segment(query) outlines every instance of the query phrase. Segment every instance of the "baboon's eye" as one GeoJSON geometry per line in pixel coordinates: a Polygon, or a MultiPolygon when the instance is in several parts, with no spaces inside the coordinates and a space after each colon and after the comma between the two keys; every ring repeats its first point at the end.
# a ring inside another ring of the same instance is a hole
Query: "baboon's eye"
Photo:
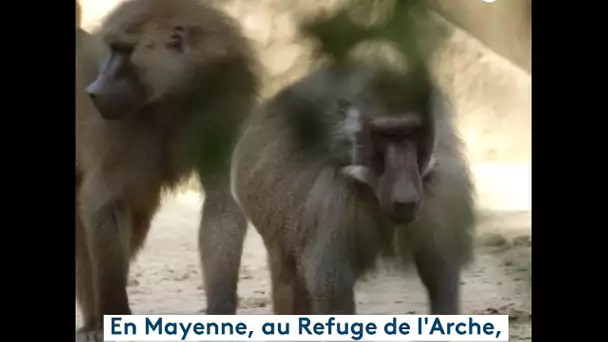
{"type": "Polygon", "coordinates": [[[176,50],[177,51],[182,52],[183,50],[183,41],[184,27],[180,25],[174,27],[174,32],[169,38],[169,40],[166,45],[168,49],[176,50]]]}

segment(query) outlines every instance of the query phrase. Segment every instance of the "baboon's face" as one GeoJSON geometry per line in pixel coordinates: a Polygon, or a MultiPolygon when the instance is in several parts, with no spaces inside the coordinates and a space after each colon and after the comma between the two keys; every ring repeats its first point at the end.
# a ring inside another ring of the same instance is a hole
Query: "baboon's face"
{"type": "Polygon", "coordinates": [[[417,219],[424,201],[424,194],[422,180],[422,175],[427,166],[429,148],[425,147],[428,133],[419,114],[407,112],[389,115],[384,115],[378,111],[372,112],[366,111],[365,107],[348,106],[345,110],[344,130],[351,139],[350,159],[352,163],[341,168],[342,173],[370,186],[377,199],[382,211],[396,223],[408,223],[417,219]]]}
{"type": "Polygon", "coordinates": [[[192,75],[194,71],[187,59],[188,55],[192,53],[189,44],[196,30],[182,25],[166,22],[156,22],[139,26],[128,31],[106,35],[104,39],[109,49],[96,80],[88,86],[86,90],[100,113],[105,119],[112,120],[122,119],[137,112],[144,107],[168,95],[179,93],[192,75]]]}

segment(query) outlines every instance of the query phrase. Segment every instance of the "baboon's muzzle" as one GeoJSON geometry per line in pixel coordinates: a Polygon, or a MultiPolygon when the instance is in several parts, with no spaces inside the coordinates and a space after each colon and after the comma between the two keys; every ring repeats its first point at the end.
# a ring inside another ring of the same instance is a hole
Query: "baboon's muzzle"
{"type": "Polygon", "coordinates": [[[105,61],[98,75],[97,79],[86,88],[86,91],[90,97],[94,105],[104,119],[111,120],[123,119],[139,109],[145,102],[145,90],[134,71],[128,57],[121,53],[112,52],[105,61]]]}

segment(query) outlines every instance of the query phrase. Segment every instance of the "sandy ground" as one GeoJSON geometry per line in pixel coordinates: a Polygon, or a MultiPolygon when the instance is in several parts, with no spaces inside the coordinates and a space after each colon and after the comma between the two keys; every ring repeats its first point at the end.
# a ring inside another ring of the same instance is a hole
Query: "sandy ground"
{"type": "MultiPolygon", "coordinates": [[[[144,249],[132,266],[128,290],[132,307],[136,314],[198,314],[205,306],[205,302],[197,248],[197,226],[202,199],[197,193],[185,193],[166,198],[161,210],[155,218],[149,238],[144,249]]],[[[465,272],[462,282],[463,290],[463,312],[472,314],[505,313],[511,316],[510,341],[531,341],[530,222],[530,212],[499,211],[493,210],[483,214],[479,225],[480,239],[478,256],[475,263],[465,272]]],[[[415,273],[403,274],[389,267],[380,267],[378,272],[369,276],[358,284],[356,293],[359,314],[401,314],[408,313],[425,314],[427,305],[425,293],[415,273]]],[[[269,274],[266,265],[265,251],[259,235],[250,226],[244,250],[239,287],[240,305],[238,314],[271,314],[269,274]]],[[[77,312],[77,326],[81,327],[80,316],[77,312]]]]}

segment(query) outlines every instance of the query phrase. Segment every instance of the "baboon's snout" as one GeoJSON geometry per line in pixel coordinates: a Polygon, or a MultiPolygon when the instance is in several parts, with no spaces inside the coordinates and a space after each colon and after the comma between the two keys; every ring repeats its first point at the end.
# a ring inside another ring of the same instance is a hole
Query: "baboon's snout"
{"type": "Polygon", "coordinates": [[[421,205],[419,201],[405,202],[401,202],[397,201],[392,203],[392,207],[390,210],[390,215],[395,222],[402,224],[410,223],[418,219],[420,213],[421,205]]]}
{"type": "Polygon", "coordinates": [[[105,119],[110,120],[114,120],[122,118],[127,115],[128,110],[125,105],[125,101],[121,100],[121,97],[119,93],[106,93],[98,91],[90,87],[86,89],[87,93],[93,104],[101,116],[105,119]]]}
{"type": "Polygon", "coordinates": [[[403,224],[415,221],[418,217],[422,208],[423,194],[419,179],[410,177],[399,177],[398,181],[394,183],[389,193],[391,194],[384,205],[384,209],[391,218],[398,223],[403,224]]]}
{"type": "Polygon", "coordinates": [[[145,93],[143,88],[135,85],[127,78],[121,78],[115,79],[101,73],[97,79],[85,89],[93,104],[104,119],[110,120],[123,119],[139,109],[145,101],[145,93]]]}
{"type": "Polygon", "coordinates": [[[112,53],[105,61],[95,81],[90,84],[85,90],[88,94],[92,102],[102,117],[108,120],[122,119],[137,110],[145,103],[146,97],[146,93],[145,88],[139,80],[128,60],[128,58],[119,53],[112,53]]]}

